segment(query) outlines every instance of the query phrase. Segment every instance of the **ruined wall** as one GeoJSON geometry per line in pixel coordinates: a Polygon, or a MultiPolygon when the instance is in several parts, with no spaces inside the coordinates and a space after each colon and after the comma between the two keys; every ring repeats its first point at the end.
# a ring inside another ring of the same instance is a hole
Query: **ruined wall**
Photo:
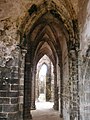
{"type": "MultiPolygon", "coordinates": [[[[35,0],[37,1],[31,0],[33,1],[27,0],[0,0],[0,119],[10,120],[14,119],[18,119],[19,114],[19,110],[23,115],[23,95],[24,87],[23,89],[24,83],[24,58],[20,53],[20,49],[16,46],[19,44],[20,40],[19,32],[18,30],[23,18],[30,7],[32,2],[32,4],[36,1],[38,5],[39,4],[44,0],[35,0]],[[20,74],[17,73],[19,72],[20,74]]],[[[82,120],[89,120],[90,118],[90,61],[89,57],[90,53],[89,54],[90,36],[90,6],[90,1],[86,0],[79,0],[79,12],[79,17],[80,37],[80,63],[80,67],[79,65],[80,71],[80,112],[81,116],[80,116],[82,120]]],[[[63,46],[62,51],[63,49],[63,78],[64,82],[63,86],[64,88],[63,96],[64,104],[64,117],[68,120],[69,118],[69,108],[68,93],[69,95],[68,89],[69,91],[68,84],[68,67],[67,48],[63,46]]],[[[77,4],[77,0],[74,0],[75,11],[77,12],[78,10],[77,4]]],[[[63,41],[62,45],[66,45],[63,41]]],[[[73,0],[71,0],[71,1],[73,5],[73,0]]]]}
{"type": "Polygon", "coordinates": [[[87,5],[84,8],[83,13],[80,15],[82,16],[80,32],[80,44],[81,42],[80,51],[81,49],[80,54],[80,73],[81,71],[80,76],[80,106],[81,120],[89,120],[90,118],[90,46],[89,48],[90,42],[90,0],[88,2],[88,4],[86,4],[87,2],[85,3],[85,1],[83,2],[87,5]],[[82,15],[83,14],[83,17],[82,15]]]}
{"type": "Polygon", "coordinates": [[[19,51],[18,47],[16,46],[18,43],[17,31],[16,24],[15,22],[11,22],[11,20],[9,19],[4,19],[6,20],[1,20],[0,23],[0,119],[10,120],[14,119],[18,119],[18,115],[19,107],[18,103],[19,97],[18,99],[19,93],[19,88],[18,73],[19,51]]]}
{"type": "Polygon", "coordinates": [[[17,16],[16,12],[19,13],[18,12],[17,5],[14,5],[14,2],[10,1],[7,2],[6,0],[1,0],[0,3],[0,119],[5,120],[14,120],[18,119],[19,109],[19,82],[18,75],[19,53],[19,47],[18,49],[17,45],[19,42],[19,37],[17,33],[18,26],[17,25],[17,21],[16,23],[17,16]],[[16,9],[16,11],[14,10],[16,9]]]}

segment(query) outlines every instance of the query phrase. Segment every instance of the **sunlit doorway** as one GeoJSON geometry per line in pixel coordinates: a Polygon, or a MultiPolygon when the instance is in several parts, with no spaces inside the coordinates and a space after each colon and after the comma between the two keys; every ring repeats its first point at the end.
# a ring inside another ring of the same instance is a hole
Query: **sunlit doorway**
{"type": "Polygon", "coordinates": [[[43,102],[47,101],[46,100],[46,80],[47,66],[44,64],[43,64],[40,70],[39,75],[39,92],[38,101],[43,102]]]}
{"type": "Polygon", "coordinates": [[[44,55],[39,61],[37,65],[37,69],[36,80],[36,100],[35,105],[36,103],[36,109],[44,109],[53,108],[54,100],[54,80],[53,69],[53,65],[51,61],[47,55],[44,55]]]}

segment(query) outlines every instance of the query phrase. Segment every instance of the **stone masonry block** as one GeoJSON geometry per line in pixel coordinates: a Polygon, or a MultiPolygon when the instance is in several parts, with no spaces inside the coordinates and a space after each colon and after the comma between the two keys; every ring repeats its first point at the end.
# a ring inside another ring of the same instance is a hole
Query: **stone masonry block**
{"type": "Polygon", "coordinates": [[[15,104],[18,103],[18,98],[11,98],[11,104],[15,104]]]}
{"type": "Polygon", "coordinates": [[[2,105],[0,105],[0,112],[2,112],[2,105]]]}
{"type": "Polygon", "coordinates": [[[7,116],[7,113],[0,113],[0,120],[4,120],[5,119],[6,120],[7,116]]]}
{"type": "Polygon", "coordinates": [[[17,112],[19,108],[18,104],[14,104],[16,105],[3,105],[3,112],[17,112]]]}
{"type": "Polygon", "coordinates": [[[19,96],[19,92],[9,92],[9,97],[18,97],[19,96]]]}
{"type": "Polygon", "coordinates": [[[11,84],[18,84],[18,79],[12,79],[11,82],[11,84]]]}
{"type": "Polygon", "coordinates": [[[13,77],[17,77],[18,79],[18,73],[13,73],[12,75],[13,77]]]}
{"type": "Polygon", "coordinates": [[[18,97],[19,95],[19,93],[17,92],[10,92],[6,91],[8,92],[0,92],[0,96],[3,97],[18,97]]]}
{"type": "Polygon", "coordinates": [[[0,85],[0,90],[7,90],[5,91],[9,90],[10,86],[11,85],[0,85]]]}
{"type": "Polygon", "coordinates": [[[19,89],[19,85],[11,85],[11,90],[15,90],[15,91],[19,89]]]}
{"type": "Polygon", "coordinates": [[[0,98],[0,104],[9,104],[10,98],[0,98]]]}
{"type": "Polygon", "coordinates": [[[22,78],[20,81],[20,85],[23,85],[24,84],[24,80],[22,78]]]}
{"type": "Polygon", "coordinates": [[[23,103],[23,96],[20,96],[19,99],[19,103],[23,103]]]}
{"type": "Polygon", "coordinates": [[[23,90],[20,90],[19,93],[20,96],[23,96],[24,93],[23,90]]]}
{"type": "Polygon", "coordinates": [[[19,88],[19,90],[24,90],[24,85],[20,85],[19,88]]]}
{"type": "Polygon", "coordinates": [[[9,113],[8,115],[8,119],[6,120],[20,120],[18,119],[19,117],[18,112],[16,113],[9,113]]]}

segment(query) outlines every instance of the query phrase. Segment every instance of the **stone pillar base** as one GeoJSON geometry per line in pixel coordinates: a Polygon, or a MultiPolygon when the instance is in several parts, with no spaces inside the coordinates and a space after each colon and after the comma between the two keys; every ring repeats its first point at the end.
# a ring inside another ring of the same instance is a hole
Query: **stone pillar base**
{"type": "Polygon", "coordinates": [[[32,115],[31,114],[27,116],[24,116],[23,120],[31,120],[32,119],[32,115]]]}
{"type": "Polygon", "coordinates": [[[25,111],[24,112],[23,120],[27,120],[32,119],[32,115],[31,114],[30,109],[28,109],[25,111]]]}

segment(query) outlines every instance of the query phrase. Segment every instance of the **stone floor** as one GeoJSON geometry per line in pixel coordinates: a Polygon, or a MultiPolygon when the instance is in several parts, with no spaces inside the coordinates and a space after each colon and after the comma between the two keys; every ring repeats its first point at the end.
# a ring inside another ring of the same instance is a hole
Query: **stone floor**
{"type": "Polygon", "coordinates": [[[53,103],[47,102],[37,102],[36,105],[36,110],[34,110],[32,111],[32,115],[33,119],[32,120],[63,120],[61,119],[60,119],[59,114],[59,112],[54,110],[53,109],[53,103]]]}

